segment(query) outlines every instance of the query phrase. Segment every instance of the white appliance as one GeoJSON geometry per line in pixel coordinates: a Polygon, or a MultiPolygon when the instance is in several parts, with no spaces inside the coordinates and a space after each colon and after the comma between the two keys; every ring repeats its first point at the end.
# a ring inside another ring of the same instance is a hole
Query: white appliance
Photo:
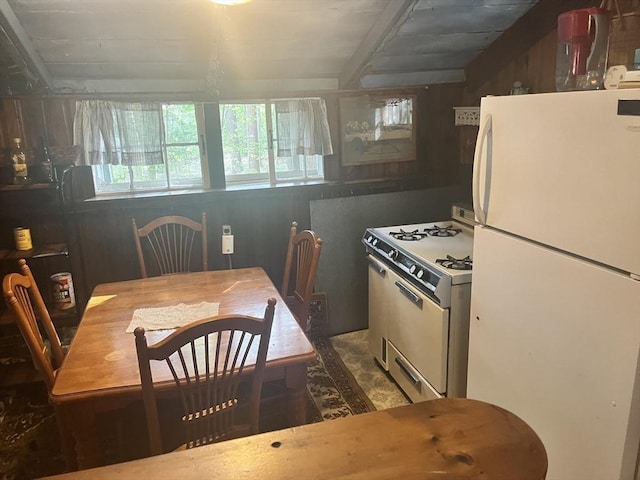
{"type": "Polygon", "coordinates": [[[437,222],[367,229],[362,240],[366,247],[369,270],[369,349],[382,367],[386,369],[413,402],[444,397],[457,397],[465,395],[468,342],[469,304],[470,300],[474,214],[470,206],[454,205],[452,209],[452,220],[437,222]]]}
{"type": "Polygon", "coordinates": [[[538,433],[546,448],[549,460],[548,480],[637,480],[640,438],[640,90],[610,90],[483,98],[473,177],[474,210],[480,223],[475,229],[474,242],[467,396],[499,405],[521,417],[538,433]]]}

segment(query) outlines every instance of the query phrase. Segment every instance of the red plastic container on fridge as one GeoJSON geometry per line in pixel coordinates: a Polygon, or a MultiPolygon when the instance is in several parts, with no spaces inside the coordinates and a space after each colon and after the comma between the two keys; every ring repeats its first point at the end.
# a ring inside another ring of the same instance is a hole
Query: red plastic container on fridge
{"type": "Polygon", "coordinates": [[[590,90],[602,88],[606,66],[609,36],[609,23],[608,12],[604,9],[595,7],[565,12],[558,16],[556,70],[556,87],[558,91],[579,90],[590,90]]]}

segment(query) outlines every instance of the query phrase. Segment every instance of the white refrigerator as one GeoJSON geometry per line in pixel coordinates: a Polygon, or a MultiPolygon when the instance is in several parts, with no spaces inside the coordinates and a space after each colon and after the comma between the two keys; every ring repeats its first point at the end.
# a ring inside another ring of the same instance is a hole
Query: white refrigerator
{"type": "Polygon", "coordinates": [[[548,480],[639,480],[640,422],[640,90],[570,92],[482,98],[481,120],[474,162],[473,191],[475,215],[481,224],[475,228],[467,396],[496,404],[518,415],[534,429],[544,444],[549,458],[548,480]]]}

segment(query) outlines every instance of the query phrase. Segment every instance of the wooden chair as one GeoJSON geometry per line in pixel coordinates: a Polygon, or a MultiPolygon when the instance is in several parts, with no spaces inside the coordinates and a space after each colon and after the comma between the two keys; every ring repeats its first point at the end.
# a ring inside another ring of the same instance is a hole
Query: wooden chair
{"type": "Polygon", "coordinates": [[[132,224],[137,254],[142,277],[147,279],[149,266],[144,259],[154,260],[153,264],[159,275],[163,275],[190,271],[192,266],[191,261],[192,253],[196,237],[199,233],[201,239],[202,261],[200,266],[203,271],[208,270],[207,233],[206,215],[203,211],[201,224],[189,218],[181,216],[164,216],[153,220],[141,228],[137,227],[136,220],[132,218],[132,224]]]}
{"type": "MultiPolygon", "coordinates": [[[[64,353],[60,340],[33,275],[24,258],[18,261],[20,273],[8,273],[3,280],[3,291],[6,302],[14,315],[16,323],[29,349],[35,367],[43,377],[48,393],[52,392],[58,370],[64,361],[64,353]],[[44,330],[48,345],[44,338],[40,328],[44,330]]],[[[63,447],[63,454],[69,471],[77,469],[75,453],[63,447]]],[[[63,446],[67,446],[73,443],[71,432],[65,429],[56,416],[63,446]]]]}
{"type": "Polygon", "coordinates": [[[14,314],[17,325],[30,351],[35,367],[43,376],[49,393],[53,387],[57,371],[62,364],[64,355],[60,340],[32,273],[24,258],[18,261],[20,273],[11,273],[6,275],[3,280],[3,291],[7,304],[14,314]],[[38,323],[41,325],[49,345],[45,341],[38,323]]]}
{"type": "Polygon", "coordinates": [[[294,220],[291,227],[281,290],[281,294],[302,328],[307,332],[309,328],[308,315],[323,241],[312,230],[307,230],[297,233],[297,224],[294,220]]]}
{"type": "Polygon", "coordinates": [[[220,441],[258,433],[260,401],[264,371],[276,300],[270,297],[263,318],[238,315],[219,316],[194,322],[178,329],[168,337],[154,345],[148,347],[144,329],[139,327],[134,331],[151,452],[152,456],[163,452],[158,401],[161,392],[179,392],[182,408],[178,415],[186,440],[180,448],[191,448],[220,441]],[[151,361],[165,362],[173,377],[173,383],[153,384],[151,361]],[[250,387],[239,390],[248,396],[248,404],[241,402],[238,387],[250,387]],[[245,407],[244,412],[238,411],[239,407],[245,407]]]}

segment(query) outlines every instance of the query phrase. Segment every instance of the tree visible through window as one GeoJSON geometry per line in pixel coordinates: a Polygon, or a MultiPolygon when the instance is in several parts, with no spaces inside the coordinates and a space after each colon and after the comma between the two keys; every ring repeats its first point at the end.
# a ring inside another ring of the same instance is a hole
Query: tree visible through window
{"type": "Polygon", "coordinates": [[[230,180],[241,177],[246,180],[269,179],[269,143],[267,121],[267,104],[245,103],[243,104],[220,104],[221,131],[224,156],[225,176],[230,180]]]}
{"type": "Polygon", "coordinates": [[[332,154],[324,103],[317,99],[293,99],[246,103],[224,103],[220,105],[220,112],[222,141],[226,179],[230,183],[237,182],[270,181],[271,183],[323,178],[323,155],[332,154]]]}

